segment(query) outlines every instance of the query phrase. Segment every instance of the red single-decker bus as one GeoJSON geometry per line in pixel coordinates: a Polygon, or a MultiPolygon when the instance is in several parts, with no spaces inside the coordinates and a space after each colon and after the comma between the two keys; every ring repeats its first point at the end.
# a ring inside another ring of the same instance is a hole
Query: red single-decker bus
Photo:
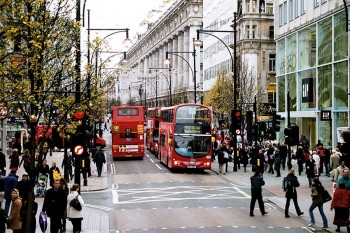
{"type": "Polygon", "coordinates": [[[166,165],[170,168],[210,169],[211,169],[211,158],[212,154],[211,131],[212,116],[211,109],[207,106],[196,104],[182,104],[177,106],[162,108],[161,111],[161,119],[159,129],[159,154],[158,158],[166,165]]]}
{"type": "Polygon", "coordinates": [[[146,123],[146,146],[149,151],[153,153],[157,156],[158,154],[158,144],[159,132],[160,112],[161,107],[155,107],[153,108],[148,108],[147,110],[146,123]]]}
{"type": "Polygon", "coordinates": [[[144,111],[142,106],[121,106],[119,107],[114,107],[112,110],[112,155],[113,159],[122,158],[132,157],[139,158],[143,158],[145,153],[144,144],[144,111]]]}

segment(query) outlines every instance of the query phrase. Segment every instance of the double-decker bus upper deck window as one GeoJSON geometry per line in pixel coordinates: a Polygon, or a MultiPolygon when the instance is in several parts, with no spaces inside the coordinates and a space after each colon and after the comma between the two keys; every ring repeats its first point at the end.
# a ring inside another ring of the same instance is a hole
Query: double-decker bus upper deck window
{"type": "Polygon", "coordinates": [[[139,114],[139,110],[136,108],[122,108],[118,109],[118,113],[117,111],[118,116],[138,116],[139,114]]]}
{"type": "Polygon", "coordinates": [[[209,109],[198,106],[182,106],[177,109],[176,114],[177,123],[182,123],[195,124],[193,123],[200,124],[210,124],[210,114],[209,109]]]}
{"type": "Polygon", "coordinates": [[[161,117],[163,122],[172,122],[173,120],[173,111],[172,109],[169,109],[162,111],[161,115],[162,115],[161,117]]]}

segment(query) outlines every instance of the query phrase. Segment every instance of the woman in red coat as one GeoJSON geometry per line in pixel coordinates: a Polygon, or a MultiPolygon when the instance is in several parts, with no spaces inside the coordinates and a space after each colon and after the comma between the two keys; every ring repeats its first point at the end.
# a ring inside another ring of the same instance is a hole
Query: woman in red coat
{"type": "Polygon", "coordinates": [[[330,209],[332,210],[335,209],[335,214],[333,224],[337,226],[336,232],[340,232],[340,226],[346,226],[347,228],[347,232],[350,232],[350,226],[349,228],[350,223],[349,218],[349,212],[350,194],[350,190],[346,190],[345,188],[345,184],[343,183],[339,183],[339,189],[336,190],[333,196],[333,200],[332,200],[330,209]]]}

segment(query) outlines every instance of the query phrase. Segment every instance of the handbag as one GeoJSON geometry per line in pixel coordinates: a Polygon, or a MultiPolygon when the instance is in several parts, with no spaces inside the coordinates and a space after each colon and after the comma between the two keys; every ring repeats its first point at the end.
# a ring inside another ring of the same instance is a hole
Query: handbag
{"type": "Polygon", "coordinates": [[[229,154],[225,151],[223,151],[224,156],[222,156],[226,159],[229,159],[229,154]]]}
{"type": "Polygon", "coordinates": [[[332,200],[332,198],[328,191],[325,189],[323,189],[322,194],[321,192],[322,198],[323,203],[325,203],[331,200],[332,200]]]}
{"type": "Polygon", "coordinates": [[[82,207],[78,199],[78,195],[79,196],[78,194],[75,198],[70,201],[70,206],[79,211],[82,210],[82,207]]]}

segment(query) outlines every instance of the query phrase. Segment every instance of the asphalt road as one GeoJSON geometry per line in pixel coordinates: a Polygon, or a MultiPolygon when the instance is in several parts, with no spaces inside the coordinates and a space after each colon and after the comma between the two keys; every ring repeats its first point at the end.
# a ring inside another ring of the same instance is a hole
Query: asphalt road
{"type": "MultiPolygon", "coordinates": [[[[98,206],[108,212],[110,217],[110,232],[122,233],[126,232],[135,233],[139,232],[170,233],[194,232],[199,233],[215,232],[220,233],[233,232],[311,232],[311,230],[305,227],[307,225],[302,218],[292,218],[286,221],[283,211],[272,203],[265,203],[265,207],[268,212],[268,216],[261,216],[256,203],[255,217],[249,217],[250,189],[246,187],[234,185],[223,177],[210,170],[200,173],[181,170],[174,172],[170,171],[162,164],[148,150],[144,160],[138,160],[113,161],[107,149],[106,154],[111,165],[109,178],[109,189],[102,191],[86,194],[85,198],[92,205],[98,206]]],[[[263,195],[274,195],[268,192],[263,195]]]]}

